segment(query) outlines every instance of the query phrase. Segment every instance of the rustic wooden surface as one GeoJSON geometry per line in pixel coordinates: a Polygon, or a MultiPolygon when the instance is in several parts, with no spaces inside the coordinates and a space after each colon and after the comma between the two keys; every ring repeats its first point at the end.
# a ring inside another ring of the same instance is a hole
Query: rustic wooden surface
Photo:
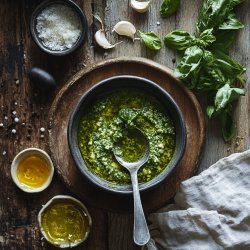
{"type": "MultiPolygon", "coordinates": [[[[127,0],[120,1],[114,0],[80,0],[76,1],[85,12],[88,20],[88,35],[83,46],[77,52],[63,58],[56,58],[42,53],[32,41],[29,32],[29,18],[36,5],[42,1],[34,0],[2,0],[0,6],[0,123],[4,123],[4,128],[0,128],[0,166],[1,170],[0,181],[0,249],[54,249],[42,240],[37,225],[37,215],[42,205],[55,194],[71,194],[56,175],[51,186],[41,194],[26,194],[19,190],[13,183],[10,176],[10,164],[16,153],[25,148],[32,146],[47,150],[48,146],[46,142],[48,138],[47,115],[52,102],[55,96],[73,74],[86,65],[108,58],[124,56],[142,56],[163,64],[171,68],[175,68],[175,53],[164,46],[159,52],[155,53],[149,51],[137,41],[134,45],[129,39],[123,38],[124,42],[114,49],[106,52],[96,46],[93,40],[94,31],[99,24],[93,24],[92,13],[97,13],[103,18],[107,31],[108,38],[112,41],[117,41],[118,37],[112,36],[110,32],[117,21],[124,20],[130,20],[139,29],[143,31],[153,31],[163,38],[165,34],[176,28],[182,28],[188,31],[194,31],[201,0],[181,0],[181,7],[175,15],[167,19],[162,19],[159,14],[160,1],[153,1],[148,13],[140,15],[132,11],[127,0]],[[53,74],[59,84],[56,91],[46,96],[40,96],[31,85],[27,75],[30,68],[35,66],[43,68],[53,74]],[[20,120],[18,124],[13,123],[13,111],[20,120]],[[46,127],[45,138],[41,137],[40,127],[46,127]],[[15,135],[10,132],[15,128],[17,132],[15,135]]],[[[106,250],[139,249],[132,241],[132,230],[133,216],[105,212],[99,209],[91,208],[91,212],[93,219],[93,228],[89,238],[82,246],[76,249],[106,250]]],[[[247,84],[247,95],[241,98],[235,110],[235,117],[237,124],[237,135],[230,144],[225,144],[221,138],[220,130],[216,121],[207,121],[207,136],[204,154],[198,172],[207,168],[218,159],[234,152],[239,152],[249,148],[249,93],[247,84]]],[[[247,67],[246,79],[248,84],[250,73],[249,47],[250,29],[250,1],[245,1],[241,6],[237,7],[237,15],[245,25],[245,29],[239,32],[235,43],[232,47],[231,54],[247,67]]],[[[206,104],[204,98],[200,98],[202,105],[206,104]]]]}
{"type": "Polygon", "coordinates": [[[153,211],[163,206],[172,199],[179,187],[181,181],[186,179],[193,175],[197,168],[200,160],[205,138],[205,130],[204,117],[200,105],[192,92],[187,89],[179,80],[174,77],[172,73],[168,68],[149,59],[134,57],[122,57],[103,61],[80,71],[75,75],[69,81],[60,91],[52,104],[49,114],[50,129],[49,138],[49,146],[50,152],[59,176],[72,192],[77,195],[84,201],[93,206],[116,212],[133,212],[133,202],[132,195],[117,195],[97,189],[86,180],[84,181],[82,176],[76,167],[72,158],[68,147],[67,132],[68,122],[71,114],[68,110],[73,110],[82,95],[95,84],[104,79],[118,75],[132,75],[146,78],[156,83],[166,90],[174,99],[179,106],[184,117],[187,134],[187,143],[185,152],[182,160],[177,169],[160,185],[154,189],[141,194],[144,211],[153,211]],[[59,147],[56,145],[67,145],[59,147]]]}

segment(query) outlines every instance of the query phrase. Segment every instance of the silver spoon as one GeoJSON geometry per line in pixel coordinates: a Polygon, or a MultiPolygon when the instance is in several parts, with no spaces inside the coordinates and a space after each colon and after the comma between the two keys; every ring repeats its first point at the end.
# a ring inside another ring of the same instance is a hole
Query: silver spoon
{"type": "MultiPolygon", "coordinates": [[[[128,129],[128,134],[136,137],[140,139],[140,145],[134,145],[138,148],[143,145],[144,153],[143,151],[139,158],[134,160],[136,161],[131,161],[131,159],[128,161],[124,159],[124,156],[122,151],[118,144],[114,145],[113,149],[114,155],[118,162],[129,171],[131,178],[132,186],[133,190],[134,206],[134,222],[133,237],[136,244],[141,246],[146,244],[150,240],[150,236],[142,206],[141,201],[138,182],[137,173],[141,166],[148,160],[149,156],[149,142],[147,138],[144,133],[140,130],[136,128],[128,129]]],[[[121,144],[123,139],[120,140],[121,144]]]]}

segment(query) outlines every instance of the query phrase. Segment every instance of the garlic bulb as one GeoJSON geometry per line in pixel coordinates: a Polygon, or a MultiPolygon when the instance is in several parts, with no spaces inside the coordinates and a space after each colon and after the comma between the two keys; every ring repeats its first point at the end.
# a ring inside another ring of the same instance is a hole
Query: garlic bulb
{"type": "Polygon", "coordinates": [[[130,4],[133,9],[140,13],[143,13],[147,11],[151,3],[151,0],[142,2],[135,0],[131,0],[130,4]]]}
{"type": "Polygon", "coordinates": [[[100,17],[96,15],[94,15],[94,19],[95,18],[99,21],[101,25],[101,29],[100,29],[96,32],[94,36],[96,41],[98,45],[105,49],[109,49],[113,48],[120,43],[122,42],[114,43],[116,44],[111,44],[107,39],[106,37],[103,23],[100,17]]]}
{"type": "Polygon", "coordinates": [[[131,23],[127,21],[121,21],[117,23],[114,27],[112,31],[113,33],[114,31],[119,35],[121,35],[129,37],[134,41],[134,37],[136,32],[136,30],[135,26],[131,23]]]}

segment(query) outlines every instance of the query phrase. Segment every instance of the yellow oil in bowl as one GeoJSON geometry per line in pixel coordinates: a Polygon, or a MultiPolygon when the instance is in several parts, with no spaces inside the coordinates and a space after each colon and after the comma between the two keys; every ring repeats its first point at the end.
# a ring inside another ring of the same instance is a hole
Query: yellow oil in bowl
{"type": "Polygon", "coordinates": [[[13,160],[11,167],[11,175],[14,182],[19,188],[26,192],[33,193],[42,191],[48,187],[52,180],[54,172],[54,167],[50,157],[46,152],[40,149],[36,148],[27,148],[17,154],[13,160]]]}
{"type": "Polygon", "coordinates": [[[62,196],[58,195],[51,199],[42,209],[39,214],[38,219],[41,231],[47,241],[56,246],[63,248],[76,246],[83,242],[87,237],[89,233],[92,221],[90,216],[85,206],[79,201],[69,196],[62,196]]]}
{"type": "Polygon", "coordinates": [[[33,154],[28,156],[21,160],[19,164],[17,166],[17,177],[20,182],[21,183],[30,187],[35,188],[41,187],[47,180],[50,174],[50,168],[48,163],[44,158],[37,154],[33,154]]]}

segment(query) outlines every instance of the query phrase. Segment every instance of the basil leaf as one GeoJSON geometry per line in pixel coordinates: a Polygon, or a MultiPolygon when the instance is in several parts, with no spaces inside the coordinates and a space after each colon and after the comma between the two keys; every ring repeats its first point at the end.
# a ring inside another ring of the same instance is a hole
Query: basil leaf
{"type": "Polygon", "coordinates": [[[175,13],[177,10],[180,4],[180,0],[164,0],[161,5],[160,9],[160,13],[162,17],[168,17],[175,13]]]}
{"type": "Polygon", "coordinates": [[[230,13],[228,17],[227,18],[224,23],[222,23],[219,27],[220,30],[226,30],[231,29],[235,30],[236,29],[240,29],[244,27],[244,26],[238,19],[237,20],[235,15],[234,13],[230,13]]]}
{"type": "Polygon", "coordinates": [[[197,89],[202,91],[207,90],[205,91],[212,90],[216,90],[225,84],[224,81],[226,80],[219,67],[218,68],[216,64],[214,55],[209,51],[205,50],[204,49],[202,66],[201,68],[199,80],[197,84],[197,89]]]}
{"type": "Polygon", "coordinates": [[[214,50],[218,50],[222,51],[227,54],[228,54],[228,50],[230,45],[231,45],[235,38],[236,32],[235,34],[235,30],[220,30],[215,33],[216,41],[212,44],[211,49],[214,50]]]}
{"type": "MultiPolygon", "coordinates": [[[[187,48],[182,59],[175,70],[175,74],[178,78],[183,79],[187,79],[185,78],[191,77],[192,80],[196,80],[198,76],[202,58],[203,56],[203,50],[196,46],[197,45],[187,48]]],[[[189,85],[190,88],[195,87],[196,84],[195,81],[192,81],[189,85]]]]}
{"type": "Polygon", "coordinates": [[[213,29],[208,29],[204,31],[203,31],[198,38],[196,38],[188,33],[188,32],[181,30],[176,30],[171,32],[164,37],[164,41],[168,46],[178,50],[184,50],[191,46],[196,45],[202,48],[207,46],[212,43],[216,40],[215,36],[211,33],[213,33],[213,29]]]}
{"type": "Polygon", "coordinates": [[[223,139],[227,142],[231,140],[234,137],[235,133],[235,125],[231,115],[228,110],[225,110],[225,111],[221,113],[220,118],[222,130],[223,139]]]}
{"type": "Polygon", "coordinates": [[[209,50],[204,50],[203,56],[205,64],[207,65],[211,65],[214,64],[215,60],[215,58],[212,52],[208,51],[209,50]]]}
{"type": "Polygon", "coordinates": [[[217,1],[211,0],[204,0],[203,3],[198,20],[197,26],[200,32],[210,28],[218,28],[227,18],[235,6],[242,2],[242,0],[215,0],[217,1]]]}
{"type": "Polygon", "coordinates": [[[237,88],[231,88],[229,84],[225,84],[224,86],[217,91],[215,98],[215,104],[216,110],[217,112],[223,110],[227,105],[233,101],[238,99],[241,96],[245,95],[245,91],[243,89],[237,88]]]}
{"type": "Polygon", "coordinates": [[[222,87],[225,83],[230,84],[231,84],[231,80],[225,76],[219,68],[215,65],[212,65],[204,67],[204,65],[200,71],[199,80],[197,83],[197,89],[201,91],[207,91],[216,90],[222,87]]]}
{"type": "Polygon", "coordinates": [[[146,47],[147,47],[152,50],[160,50],[161,48],[161,41],[157,35],[156,35],[152,32],[142,33],[144,32],[138,31],[139,33],[139,35],[142,39],[146,47]]]}
{"type": "Polygon", "coordinates": [[[244,81],[242,75],[246,70],[244,67],[223,52],[219,51],[209,52],[211,51],[204,50],[202,66],[200,72],[199,80],[197,85],[197,89],[202,90],[216,90],[220,88],[226,84],[232,85],[237,80],[241,82],[244,87],[244,81]]]}
{"type": "Polygon", "coordinates": [[[185,50],[189,47],[195,44],[195,37],[190,35],[188,32],[181,30],[176,30],[171,32],[164,37],[164,41],[168,46],[178,50],[185,50]]]}
{"type": "Polygon", "coordinates": [[[216,37],[211,33],[213,33],[213,29],[209,29],[205,30],[200,34],[199,38],[196,39],[196,44],[201,47],[205,47],[212,43],[216,40],[216,37]]]}
{"type": "Polygon", "coordinates": [[[207,115],[209,118],[210,120],[215,113],[215,107],[211,105],[212,106],[208,106],[206,110],[207,115]]]}
{"type": "MultiPolygon", "coordinates": [[[[222,52],[217,50],[213,52],[216,58],[216,62],[223,72],[234,81],[236,79],[241,79],[241,75],[245,73],[246,69],[244,67],[234,60],[229,56],[222,52]]],[[[242,83],[244,83],[243,79],[242,78],[242,83]]]]}

